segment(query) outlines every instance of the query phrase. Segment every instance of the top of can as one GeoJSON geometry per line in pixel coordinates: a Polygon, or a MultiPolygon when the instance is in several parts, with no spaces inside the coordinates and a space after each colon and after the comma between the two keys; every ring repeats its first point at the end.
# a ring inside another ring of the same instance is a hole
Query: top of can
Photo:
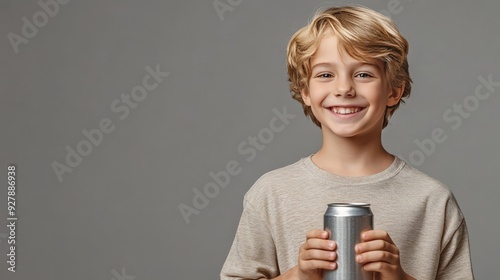
{"type": "Polygon", "coordinates": [[[327,216],[364,216],[369,215],[367,216],[373,215],[370,208],[370,204],[366,203],[330,203],[325,214],[327,216]]]}
{"type": "Polygon", "coordinates": [[[370,204],[368,203],[329,203],[328,206],[331,207],[370,207],[370,204]]]}

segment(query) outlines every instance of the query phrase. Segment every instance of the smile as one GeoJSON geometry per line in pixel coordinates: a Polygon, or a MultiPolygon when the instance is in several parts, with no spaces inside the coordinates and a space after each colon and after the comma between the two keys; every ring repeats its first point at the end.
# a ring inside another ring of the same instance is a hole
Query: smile
{"type": "Polygon", "coordinates": [[[331,111],[336,114],[345,115],[354,114],[366,108],[362,107],[331,107],[331,111]]]}

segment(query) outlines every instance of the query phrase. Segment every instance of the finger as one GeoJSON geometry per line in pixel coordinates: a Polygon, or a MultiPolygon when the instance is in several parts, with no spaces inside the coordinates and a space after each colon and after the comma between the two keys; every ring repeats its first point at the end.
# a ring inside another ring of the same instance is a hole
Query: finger
{"type": "Polygon", "coordinates": [[[300,259],[305,260],[320,260],[335,261],[337,257],[337,256],[336,252],[330,251],[318,250],[314,249],[312,250],[308,250],[301,252],[300,259]]]}
{"type": "Polygon", "coordinates": [[[367,241],[381,239],[394,244],[390,236],[386,231],[382,230],[370,230],[362,233],[362,240],[366,242],[367,241]]]}
{"type": "Polygon", "coordinates": [[[331,262],[322,260],[310,260],[306,261],[302,261],[298,264],[301,270],[309,270],[320,269],[333,270],[337,268],[337,264],[335,262],[331,262]]]}
{"type": "Polygon", "coordinates": [[[370,251],[370,252],[359,254],[356,256],[356,260],[358,263],[365,264],[371,263],[380,262],[386,263],[392,265],[399,265],[399,255],[390,253],[391,252],[383,251],[370,251]]]}
{"type": "Polygon", "coordinates": [[[355,249],[356,253],[360,254],[365,252],[374,251],[385,251],[389,252],[393,254],[399,254],[399,250],[396,245],[387,241],[379,239],[380,240],[376,240],[360,243],[355,246],[355,249]]]}
{"type": "Polygon", "coordinates": [[[397,270],[398,272],[398,267],[395,265],[383,262],[372,262],[364,265],[363,268],[366,271],[378,272],[383,274],[387,274],[394,275],[397,270]]]}
{"type": "Polygon", "coordinates": [[[307,239],[305,243],[303,244],[302,249],[306,250],[315,249],[327,250],[331,251],[336,249],[336,242],[331,240],[327,240],[314,238],[310,238],[312,239],[307,239]]]}
{"type": "Polygon", "coordinates": [[[314,238],[327,239],[329,235],[329,234],[327,231],[316,229],[312,230],[307,231],[306,236],[307,239],[314,238]]]}

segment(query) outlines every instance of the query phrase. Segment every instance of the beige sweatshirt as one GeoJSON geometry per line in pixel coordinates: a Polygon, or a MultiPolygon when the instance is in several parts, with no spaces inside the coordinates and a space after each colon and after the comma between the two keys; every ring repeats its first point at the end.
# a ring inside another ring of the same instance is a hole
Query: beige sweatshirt
{"type": "Polygon", "coordinates": [[[335,175],[318,168],[309,156],[291,165],[269,172],[261,177],[244,196],[244,208],[233,244],[221,271],[221,279],[271,279],[285,272],[297,264],[299,248],[305,240],[307,230],[323,228],[323,215],[329,202],[353,202],[370,203],[374,218],[374,228],[387,231],[400,250],[401,262],[403,269],[418,280],[445,279],[456,280],[473,278],[469,248],[467,227],[462,213],[452,193],[446,186],[413,168],[397,157],[391,166],[382,172],[373,175],[360,177],[346,177],[335,175]]]}

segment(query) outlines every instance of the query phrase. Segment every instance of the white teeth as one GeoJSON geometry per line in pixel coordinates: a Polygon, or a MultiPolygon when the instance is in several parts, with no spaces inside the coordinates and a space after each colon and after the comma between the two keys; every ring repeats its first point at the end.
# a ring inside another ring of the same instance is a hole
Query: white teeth
{"type": "Polygon", "coordinates": [[[332,111],[337,114],[341,114],[343,115],[356,113],[360,111],[361,111],[362,108],[360,107],[349,108],[339,107],[334,107],[333,106],[332,111]]]}

